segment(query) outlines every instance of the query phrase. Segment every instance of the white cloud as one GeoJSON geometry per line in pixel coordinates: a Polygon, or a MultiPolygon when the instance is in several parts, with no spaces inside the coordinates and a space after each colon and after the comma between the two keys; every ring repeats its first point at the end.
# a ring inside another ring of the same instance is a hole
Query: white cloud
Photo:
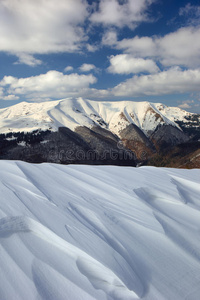
{"type": "Polygon", "coordinates": [[[73,71],[74,68],[71,66],[67,66],[64,70],[64,72],[68,72],[73,71]]]}
{"type": "Polygon", "coordinates": [[[4,76],[4,77],[0,82],[0,86],[4,86],[11,85],[16,81],[16,78],[12,76],[4,76]]]}
{"type": "Polygon", "coordinates": [[[25,64],[33,67],[38,65],[42,64],[42,61],[33,57],[33,55],[26,53],[18,53],[20,54],[15,54],[17,55],[19,59],[15,64],[25,64]]]}
{"type": "Polygon", "coordinates": [[[115,74],[123,74],[140,73],[142,72],[155,73],[159,71],[159,69],[154,61],[150,60],[151,59],[136,58],[130,55],[126,54],[119,54],[121,55],[111,56],[110,59],[110,64],[111,64],[108,69],[109,72],[115,74]]]}
{"type": "Polygon", "coordinates": [[[5,90],[4,92],[4,87],[2,86],[0,86],[0,100],[9,100],[7,101],[12,100],[17,100],[20,98],[18,96],[10,94],[8,95],[6,95],[4,94],[5,90]]]}
{"type": "Polygon", "coordinates": [[[99,45],[97,44],[86,44],[86,49],[90,52],[94,52],[98,50],[99,49],[99,45]]]}
{"type": "Polygon", "coordinates": [[[200,69],[192,70],[187,70],[183,71],[179,68],[175,67],[177,68],[172,68],[166,71],[160,72],[156,74],[139,76],[135,76],[121,83],[112,89],[112,93],[116,96],[130,96],[134,97],[148,95],[160,95],[180,93],[193,92],[200,92],[200,69]]]}
{"type": "Polygon", "coordinates": [[[83,90],[81,94],[81,97],[92,99],[101,99],[105,100],[105,97],[110,98],[108,97],[112,97],[112,95],[109,90],[99,89],[89,88],[87,88],[83,90]]]}
{"type": "Polygon", "coordinates": [[[109,46],[116,46],[117,42],[117,32],[113,30],[109,30],[105,32],[102,39],[102,45],[109,46]]]}
{"type": "Polygon", "coordinates": [[[115,46],[116,48],[124,51],[133,55],[137,57],[149,57],[156,56],[158,53],[157,45],[154,38],[148,37],[141,37],[135,36],[134,38],[130,39],[124,39],[120,41],[116,41],[115,46]]]}
{"type": "Polygon", "coordinates": [[[0,86],[4,88],[4,97],[11,97],[11,95],[15,95],[17,98],[22,96],[28,99],[35,100],[39,99],[41,100],[52,99],[56,99],[63,98],[69,96],[76,96],[80,95],[88,89],[90,85],[96,83],[96,79],[92,74],[84,75],[75,74],[64,75],[63,73],[56,71],[50,71],[45,74],[43,74],[26,78],[17,78],[10,76],[5,76],[0,82],[0,86]]]}
{"type": "Polygon", "coordinates": [[[185,100],[187,101],[183,101],[178,107],[179,107],[183,109],[187,109],[192,107],[191,103],[192,105],[194,102],[194,100],[185,100]]]}
{"type": "Polygon", "coordinates": [[[149,17],[147,13],[147,10],[149,7],[156,0],[128,0],[124,1],[118,0],[100,0],[99,6],[97,11],[92,14],[90,20],[94,23],[100,23],[106,26],[113,26],[121,28],[127,26],[133,29],[137,26],[139,22],[149,21],[149,17]]]}
{"type": "Polygon", "coordinates": [[[177,31],[178,32],[171,33],[160,39],[158,39],[154,42],[158,43],[159,51],[159,55],[161,59],[162,64],[166,66],[177,65],[181,65],[191,67],[200,67],[200,28],[190,27],[182,28],[177,31]]]}
{"type": "MultiPolygon", "coordinates": [[[[200,69],[183,71],[179,68],[171,68],[169,70],[149,75],[134,76],[111,89],[105,90],[100,90],[91,88],[92,84],[96,83],[97,79],[92,74],[84,75],[73,73],[67,75],[57,71],[50,71],[45,74],[24,78],[18,78],[11,76],[5,76],[0,82],[0,96],[1,100],[11,100],[24,99],[34,101],[43,101],[55,99],[59,99],[69,97],[83,97],[97,99],[114,97],[132,97],[170,94],[191,92],[196,93],[200,92],[200,69]]],[[[187,101],[180,104],[182,108],[187,108],[186,104],[190,106],[192,102],[187,101]]]]}
{"type": "Polygon", "coordinates": [[[82,25],[88,15],[87,9],[88,5],[86,0],[58,0],[47,0],[4,0],[0,2],[0,51],[3,51],[15,54],[20,58],[21,62],[32,64],[37,63],[37,61],[32,59],[31,56],[27,57],[25,55],[41,54],[61,52],[72,52],[80,50],[82,42],[86,40],[86,37],[82,25]]]}
{"type": "Polygon", "coordinates": [[[122,50],[126,53],[132,54],[135,57],[151,58],[155,58],[161,62],[165,66],[174,66],[179,65],[188,67],[193,68],[200,67],[200,27],[184,27],[172,33],[167,34],[163,37],[156,37],[158,36],[150,37],[140,37],[136,36],[131,39],[124,39],[120,41],[117,41],[116,36],[111,32],[106,34],[103,38],[102,43],[106,45],[112,46],[117,49],[122,50]]]}
{"type": "Polygon", "coordinates": [[[183,109],[187,109],[192,107],[186,103],[183,103],[178,106],[179,107],[183,109]]]}
{"type": "Polygon", "coordinates": [[[179,13],[179,15],[187,18],[187,23],[191,25],[199,25],[200,23],[200,6],[196,5],[192,5],[189,3],[184,7],[180,8],[179,13]]]}
{"type": "Polygon", "coordinates": [[[81,72],[88,72],[92,70],[95,70],[96,69],[95,65],[91,64],[84,63],[84,64],[79,67],[81,68],[79,68],[81,72]]]}
{"type": "Polygon", "coordinates": [[[11,100],[9,101],[13,100],[17,100],[20,98],[18,96],[14,95],[9,95],[5,96],[1,99],[4,100],[8,101],[11,100]]]}

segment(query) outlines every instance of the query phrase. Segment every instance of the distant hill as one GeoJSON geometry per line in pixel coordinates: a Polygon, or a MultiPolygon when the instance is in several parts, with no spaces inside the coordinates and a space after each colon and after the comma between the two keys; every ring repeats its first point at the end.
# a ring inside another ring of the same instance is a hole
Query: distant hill
{"type": "Polygon", "coordinates": [[[32,162],[52,162],[68,164],[72,163],[129,165],[146,164],[161,166],[174,166],[197,167],[195,155],[198,157],[200,134],[200,115],[188,112],[176,107],[169,107],[160,103],[124,101],[116,102],[105,102],[86,100],[80,98],[38,103],[22,102],[16,105],[0,110],[0,159],[17,159],[32,162]]]}

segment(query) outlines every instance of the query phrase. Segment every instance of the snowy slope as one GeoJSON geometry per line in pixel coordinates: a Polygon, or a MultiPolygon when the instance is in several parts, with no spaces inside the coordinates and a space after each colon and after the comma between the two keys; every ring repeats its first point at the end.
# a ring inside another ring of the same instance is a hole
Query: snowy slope
{"type": "Polygon", "coordinates": [[[131,101],[111,102],[100,102],[88,100],[84,100],[81,98],[76,99],[67,99],[49,102],[37,103],[29,103],[23,102],[7,108],[0,109],[0,133],[16,132],[23,131],[28,132],[38,129],[45,130],[49,129],[56,132],[58,128],[64,126],[73,130],[78,126],[85,126],[90,128],[95,125],[98,125],[109,130],[115,134],[119,135],[120,131],[124,129],[128,125],[132,123],[136,125],[147,134],[155,129],[158,124],[170,124],[177,127],[179,126],[173,122],[177,120],[187,122],[185,116],[193,115],[178,108],[171,108],[159,103],[155,104],[147,102],[135,102],[131,101]]]}
{"type": "Polygon", "coordinates": [[[130,300],[134,299],[157,300],[198,300],[200,293],[200,243],[199,239],[200,225],[200,188],[199,184],[200,170],[159,169],[152,167],[133,168],[129,167],[93,166],[68,166],[49,164],[33,165],[22,162],[8,161],[0,161],[0,299],[6,300],[17,299],[88,300],[92,299],[107,300],[130,300]]]}

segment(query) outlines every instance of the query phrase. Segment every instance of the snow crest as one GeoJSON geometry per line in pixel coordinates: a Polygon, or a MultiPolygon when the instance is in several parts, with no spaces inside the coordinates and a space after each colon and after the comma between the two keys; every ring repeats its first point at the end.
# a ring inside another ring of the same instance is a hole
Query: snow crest
{"type": "Polygon", "coordinates": [[[57,131],[59,127],[67,127],[74,131],[77,126],[84,126],[91,128],[95,125],[109,130],[113,133],[119,135],[122,130],[131,124],[137,125],[147,135],[154,131],[159,124],[170,124],[179,128],[179,126],[174,122],[178,120],[180,121],[189,122],[184,118],[193,114],[175,107],[168,107],[162,104],[158,103],[124,101],[112,102],[94,101],[80,98],[74,99],[70,98],[56,101],[37,103],[32,103],[22,102],[16,105],[6,108],[0,110],[0,133],[17,132],[30,132],[36,130],[46,130],[57,131]]]}
{"type": "Polygon", "coordinates": [[[172,299],[181,300],[198,300],[200,293],[200,246],[199,242],[200,222],[200,202],[199,198],[200,190],[199,182],[200,170],[185,170],[148,167],[134,168],[128,167],[59,165],[51,164],[35,165],[17,161],[0,161],[0,289],[0,299],[8,300],[13,299],[39,299],[116,300],[151,299],[164,300],[172,299]]]}

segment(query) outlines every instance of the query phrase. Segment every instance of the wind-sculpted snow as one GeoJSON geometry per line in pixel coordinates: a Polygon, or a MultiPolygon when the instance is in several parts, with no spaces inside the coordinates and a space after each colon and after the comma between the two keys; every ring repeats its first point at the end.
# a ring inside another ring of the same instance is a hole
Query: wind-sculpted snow
{"type": "Polygon", "coordinates": [[[200,293],[200,188],[200,170],[190,170],[166,169],[150,167],[133,168],[128,167],[60,165],[48,164],[35,165],[17,161],[0,161],[0,299],[7,300],[20,299],[79,300],[131,300],[135,299],[156,300],[198,300],[200,293]]]}

